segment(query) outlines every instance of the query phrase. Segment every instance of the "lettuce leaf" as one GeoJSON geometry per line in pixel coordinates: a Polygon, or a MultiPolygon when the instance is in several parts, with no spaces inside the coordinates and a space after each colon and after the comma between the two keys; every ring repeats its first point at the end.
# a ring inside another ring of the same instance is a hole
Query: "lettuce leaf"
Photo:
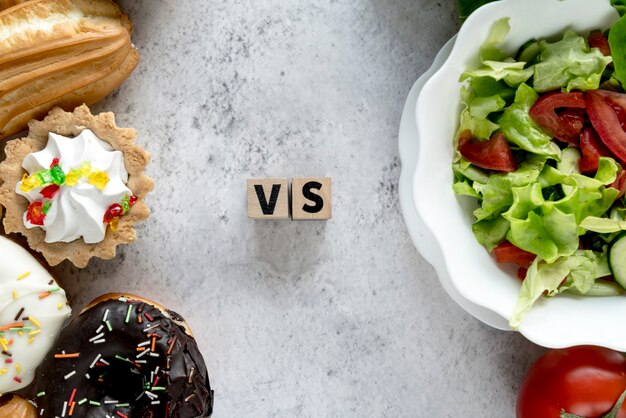
{"type": "Polygon", "coordinates": [[[501,216],[499,216],[494,219],[485,220],[474,223],[472,227],[473,232],[478,242],[491,252],[501,241],[505,239],[510,228],[509,222],[501,216]]]}
{"type": "Polygon", "coordinates": [[[616,180],[618,171],[621,169],[613,158],[605,157],[600,157],[599,162],[599,166],[597,171],[594,177],[594,179],[598,181],[604,185],[610,185],[616,180]]]}
{"type": "Polygon", "coordinates": [[[515,94],[515,89],[510,87],[503,81],[498,81],[490,77],[472,77],[469,82],[471,89],[477,97],[488,97],[498,95],[509,105],[513,102],[515,94]]]}
{"type": "Polygon", "coordinates": [[[560,150],[556,144],[552,141],[552,137],[544,132],[531,118],[529,114],[529,110],[538,98],[537,92],[531,87],[524,83],[522,83],[517,90],[514,103],[504,110],[503,115],[498,121],[503,132],[508,140],[523,149],[534,154],[544,155],[553,157],[558,160],[560,157],[560,150]]]}
{"type": "Polygon", "coordinates": [[[588,216],[581,222],[580,226],[586,230],[599,233],[612,233],[621,231],[626,229],[626,221],[615,219],[606,218],[593,216],[588,216]]]}
{"type": "Polygon", "coordinates": [[[464,72],[461,76],[460,81],[463,81],[469,78],[476,77],[489,77],[497,81],[502,80],[510,87],[515,87],[526,81],[533,76],[533,68],[525,68],[525,63],[513,61],[514,60],[500,61],[487,60],[482,62],[484,67],[476,70],[464,72]]]}
{"type": "Polygon", "coordinates": [[[472,182],[476,182],[486,184],[489,179],[489,175],[479,168],[473,165],[468,161],[461,157],[460,159],[453,164],[453,170],[455,177],[460,180],[467,179],[471,180],[472,182]]]}
{"type": "Polygon", "coordinates": [[[487,97],[479,97],[469,88],[464,88],[462,95],[462,103],[467,107],[461,112],[459,131],[470,130],[477,139],[488,139],[494,131],[500,126],[487,118],[492,113],[501,111],[506,106],[506,102],[497,94],[487,97]]]}
{"type": "Polygon", "coordinates": [[[578,236],[583,235],[587,229],[581,226],[582,221],[590,217],[600,217],[610,209],[619,192],[613,188],[604,186],[614,180],[618,165],[608,157],[602,162],[597,175],[603,181],[576,173],[566,174],[546,164],[538,177],[537,181],[525,186],[512,188],[513,202],[507,211],[501,215],[509,221],[510,229],[505,238],[518,247],[535,254],[550,263],[561,257],[573,254],[578,248],[578,236]],[[543,190],[554,186],[561,187],[563,195],[551,195],[546,199],[543,190]]]}
{"type": "Polygon", "coordinates": [[[527,81],[533,74],[532,68],[525,68],[525,63],[515,61],[499,49],[500,46],[510,31],[509,18],[503,18],[498,20],[492,25],[488,37],[483,43],[480,48],[480,60],[484,67],[470,71],[466,71],[460,76],[460,81],[475,78],[491,78],[496,81],[502,80],[511,87],[515,87],[522,83],[527,81]]]}
{"type": "Polygon", "coordinates": [[[578,226],[575,215],[567,213],[552,205],[547,205],[543,197],[540,183],[534,183],[528,186],[513,188],[514,202],[506,213],[502,216],[510,222],[510,230],[507,235],[507,240],[518,247],[535,254],[548,262],[553,262],[559,257],[572,255],[578,248],[578,226]]]}
{"type": "MultiPolygon", "coordinates": [[[[614,61],[614,70],[613,77],[619,81],[622,86],[626,86],[626,16],[619,19],[611,28],[608,38],[612,56],[614,61]]],[[[616,7],[622,16],[626,9],[626,5],[622,6],[616,7]],[[619,11],[621,7],[623,10],[619,11]]]]}
{"type": "Polygon", "coordinates": [[[533,88],[539,92],[545,92],[563,88],[565,91],[577,90],[585,91],[599,88],[601,77],[607,65],[612,61],[612,57],[606,57],[596,48],[591,49],[584,38],[571,31],[566,31],[562,40],[551,44],[542,40],[539,44],[541,52],[539,57],[540,62],[534,66],[533,88]]]}
{"type": "Polygon", "coordinates": [[[561,291],[574,288],[580,293],[584,294],[591,289],[596,279],[610,274],[606,257],[601,254],[586,250],[578,250],[571,256],[559,258],[552,263],[548,263],[542,259],[538,258],[532,263],[522,284],[515,307],[509,322],[510,327],[517,330],[523,318],[537,300],[545,293],[549,296],[553,296],[561,291]],[[560,286],[565,277],[566,283],[560,286]]]}
{"type": "Polygon", "coordinates": [[[506,59],[507,55],[498,48],[503,43],[511,28],[509,22],[510,18],[506,17],[494,22],[490,29],[490,32],[487,38],[480,47],[480,61],[486,61],[490,60],[495,61],[500,61],[506,59]]]}
{"type": "Polygon", "coordinates": [[[478,221],[492,219],[507,210],[513,202],[513,195],[512,188],[517,187],[526,186],[537,182],[540,175],[546,163],[547,158],[542,156],[532,155],[525,161],[521,163],[519,168],[515,172],[503,174],[493,174],[488,177],[487,181],[479,185],[474,184],[474,189],[481,193],[482,197],[481,207],[475,210],[474,214],[478,221]]]}
{"type": "Polygon", "coordinates": [[[466,179],[460,180],[454,182],[453,186],[453,190],[456,195],[463,196],[467,196],[472,197],[477,199],[481,199],[481,195],[473,188],[470,182],[466,179]]]}

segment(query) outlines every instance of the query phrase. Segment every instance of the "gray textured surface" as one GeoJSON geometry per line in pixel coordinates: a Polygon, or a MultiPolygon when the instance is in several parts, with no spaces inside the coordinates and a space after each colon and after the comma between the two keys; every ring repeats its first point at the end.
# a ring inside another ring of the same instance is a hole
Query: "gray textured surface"
{"type": "Polygon", "coordinates": [[[136,127],[154,158],[149,170],[157,185],[149,200],[153,215],[139,230],[138,243],[122,249],[115,261],[93,262],[81,272],[64,264],[56,269],[77,308],[106,291],[132,291],[158,300],[184,315],[192,326],[208,364],[216,394],[215,417],[459,417],[512,417],[515,394],[526,369],[543,351],[518,335],[491,330],[464,312],[443,292],[433,271],[412,246],[400,213],[396,188],[400,172],[397,144],[397,133],[404,100],[413,82],[430,64],[436,52],[457,29],[453,1],[407,0],[211,0],[121,1],[135,22],[134,41],[143,55],[140,66],[123,88],[95,109],[116,111],[119,125],[136,127]],[[327,175],[333,178],[334,218],[327,223],[253,222],[245,217],[245,178],[264,176],[327,175]]]}

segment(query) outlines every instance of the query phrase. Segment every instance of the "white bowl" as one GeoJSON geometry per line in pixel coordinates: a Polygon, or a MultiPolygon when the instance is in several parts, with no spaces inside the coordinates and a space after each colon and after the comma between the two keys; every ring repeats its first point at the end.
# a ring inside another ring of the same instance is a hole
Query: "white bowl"
{"type": "MultiPolygon", "coordinates": [[[[532,38],[551,38],[571,29],[583,35],[594,29],[607,29],[620,17],[608,0],[502,0],[483,7],[470,16],[462,27],[449,57],[438,72],[427,81],[418,97],[416,111],[419,142],[418,159],[413,184],[414,202],[418,215],[432,234],[443,260],[433,264],[440,277],[449,276],[452,285],[464,299],[497,314],[508,322],[514,309],[520,284],[513,271],[498,265],[490,255],[475,239],[471,229],[475,204],[472,199],[456,197],[452,190],[453,175],[451,167],[453,155],[452,139],[457,129],[460,110],[459,98],[461,85],[458,81],[462,71],[479,66],[478,50],[495,21],[504,17],[510,17],[511,30],[502,49],[513,55],[521,45],[532,38]]],[[[554,298],[539,300],[524,319],[519,329],[529,340],[546,347],[562,347],[583,344],[593,344],[626,351],[626,328],[622,324],[622,318],[626,318],[626,297],[605,297],[601,298],[560,295],[554,298]]]]}
{"type": "Polygon", "coordinates": [[[444,289],[453,299],[460,306],[479,320],[495,328],[503,330],[510,330],[507,321],[501,316],[464,298],[453,285],[442,263],[443,257],[434,237],[419,216],[414,205],[413,180],[418,158],[419,140],[417,131],[416,114],[417,98],[425,84],[435,72],[439,70],[450,54],[456,38],[456,35],[442,47],[430,68],[416,81],[407,98],[403,112],[398,135],[398,142],[402,168],[399,184],[399,197],[401,209],[410,235],[415,246],[425,259],[437,269],[439,279],[444,289]]]}

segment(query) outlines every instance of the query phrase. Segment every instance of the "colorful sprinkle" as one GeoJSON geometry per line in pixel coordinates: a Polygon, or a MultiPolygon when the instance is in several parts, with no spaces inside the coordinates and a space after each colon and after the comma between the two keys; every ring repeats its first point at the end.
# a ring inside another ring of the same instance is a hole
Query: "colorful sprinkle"
{"type": "Polygon", "coordinates": [[[53,197],[57,194],[60,189],[60,186],[56,184],[52,184],[43,188],[40,192],[40,193],[44,198],[49,199],[53,199],[53,197]]]}
{"type": "Polygon", "coordinates": [[[129,305],[126,316],[124,323],[128,324],[130,320],[130,317],[132,309],[132,305],[129,305]]]}
{"type": "Polygon", "coordinates": [[[110,180],[108,174],[104,171],[98,170],[94,170],[90,175],[89,173],[88,180],[89,184],[93,185],[101,191],[105,189],[110,180]]]}
{"type": "Polygon", "coordinates": [[[44,225],[45,215],[43,211],[43,202],[39,201],[36,201],[31,203],[28,207],[27,211],[26,216],[27,221],[34,225],[42,226],[44,225]]]}
{"type": "Polygon", "coordinates": [[[80,356],[80,353],[73,353],[67,354],[64,353],[60,354],[55,354],[54,357],[58,359],[62,359],[77,358],[80,356]]]}
{"type": "Polygon", "coordinates": [[[0,331],[9,330],[24,327],[24,323],[14,323],[12,324],[11,324],[0,327],[0,331]]]}

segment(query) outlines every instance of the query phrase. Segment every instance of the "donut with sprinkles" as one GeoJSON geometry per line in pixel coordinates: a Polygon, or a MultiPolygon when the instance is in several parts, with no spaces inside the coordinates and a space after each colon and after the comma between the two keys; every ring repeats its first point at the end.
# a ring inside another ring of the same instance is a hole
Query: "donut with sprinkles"
{"type": "Polygon", "coordinates": [[[31,390],[38,415],[48,417],[99,417],[122,418],[140,417],[189,418],[209,417],[212,412],[213,396],[205,363],[193,337],[183,318],[153,302],[132,295],[110,294],[97,299],[89,305],[63,330],[47,357],[37,371],[37,379],[31,390]]]}
{"type": "Polygon", "coordinates": [[[13,393],[27,387],[34,379],[37,368],[47,355],[62,327],[71,314],[64,291],[50,274],[28,251],[7,238],[0,236],[0,249],[4,262],[0,263],[0,416],[5,415],[15,416],[15,410],[28,409],[29,405],[19,405],[25,401],[5,394],[13,393]]]}

